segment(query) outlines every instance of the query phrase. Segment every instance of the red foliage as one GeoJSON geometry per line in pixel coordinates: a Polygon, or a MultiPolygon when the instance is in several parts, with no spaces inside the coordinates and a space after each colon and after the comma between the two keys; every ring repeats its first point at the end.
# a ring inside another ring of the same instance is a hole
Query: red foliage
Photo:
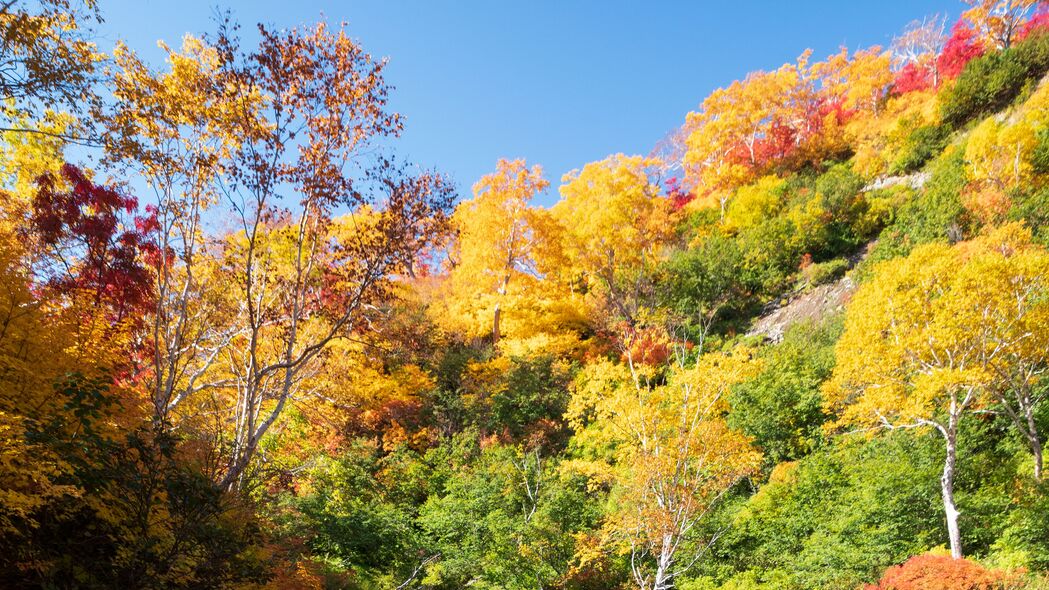
{"type": "Polygon", "coordinates": [[[820,99],[817,111],[818,115],[818,128],[821,132],[828,115],[833,114],[836,125],[843,125],[855,114],[855,110],[846,109],[844,106],[844,97],[838,97],[832,100],[825,98],[820,99]]]}
{"type": "Polygon", "coordinates": [[[135,312],[144,312],[151,307],[153,299],[151,272],[144,261],[149,258],[155,259],[157,249],[149,236],[158,229],[155,211],[147,209],[146,216],[134,216],[138,200],[115,189],[92,183],[78,167],[66,163],[60,170],[60,177],[46,173],[37,180],[38,190],[33,202],[32,226],[42,243],[53,251],[57,260],[45,277],[46,285],[64,294],[85,293],[92,297],[95,306],[103,308],[113,321],[119,321],[135,312]]]}
{"type": "Polygon", "coordinates": [[[768,131],[754,143],[753,161],[748,150],[742,143],[734,150],[735,162],[751,168],[754,172],[761,174],[784,169],[797,169],[811,163],[821,161],[824,156],[820,142],[823,137],[828,120],[833,120],[837,126],[844,125],[854,113],[844,108],[841,96],[830,101],[826,96],[813,99],[803,110],[803,115],[797,119],[772,121],[768,131]]]}
{"type": "Polygon", "coordinates": [[[893,94],[900,95],[915,91],[924,90],[930,88],[933,84],[933,73],[930,69],[921,67],[914,62],[910,62],[897,72],[893,85],[893,94]]]}
{"type": "Polygon", "coordinates": [[[984,49],[977,39],[975,31],[960,19],[952,28],[951,35],[937,59],[936,66],[941,77],[945,79],[952,79],[958,77],[968,62],[984,53],[984,49]]]}
{"type": "Polygon", "coordinates": [[[801,138],[800,130],[777,120],[772,125],[767,134],[755,143],[754,153],[755,167],[760,170],[768,168],[772,163],[786,160],[792,156],[799,146],[801,138]]]}
{"type": "Polygon", "coordinates": [[[1043,30],[1049,27],[1049,3],[1044,2],[1040,3],[1035,13],[1024,25],[1016,35],[1016,41],[1022,41],[1034,32],[1043,30]]]}
{"type": "Polygon", "coordinates": [[[865,590],[1004,590],[1014,578],[1009,573],[998,570],[989,570],[974,562],[964,559],[955,559],[949,556],[928,554],[913,557],[901,565],[891,567],[885,571],[878,584],[865,586],[865,590]]]}
{"type": "Polygon", "coordinates": [[[679,211],[683,208],[690,202],[696,198],[695,193],[687,191],[682,187],[678,178],[672,177],[666,181],[666,196],[670,201],[673,212],[679,211]]]}
{"type": "Polygon", "coordinates": [[[803,270],[807,268],[812,265],[813,261],[811,253],[805,253],[802,257],[799,265],[799,269],[803,270]]]}
{"type": "MultiPolygon", "coordinates": [[[[645,327],[631,329],[631,336],[626,344],[632,362],[653,366],[659,366],[664,364],[669,358],[672,351],[672,343],[665,331],[659,328],[645,327]]],[[[622,359],[626,361],[626,353],[622,359]]]]}

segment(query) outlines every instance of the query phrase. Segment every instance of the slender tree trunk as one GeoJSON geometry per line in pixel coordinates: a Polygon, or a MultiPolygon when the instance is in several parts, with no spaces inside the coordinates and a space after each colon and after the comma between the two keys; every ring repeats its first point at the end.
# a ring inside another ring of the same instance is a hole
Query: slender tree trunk
{"type": "Polygon", "coordinates": [[[501,308],[501,302],[496,304],[494,310],[492,334],[493,345],[494,344],[499,342],[501,335],[500,330],[501,308]]]}
{"type": "Polygon", "coordinates": [[[673,586],[670,574],[670,571],[673,564],[673,537],[668,534],[663,537],[660,554],[658,558],[657,568],[654,577],[652,590],[670,590],[673,586]]]}
{"type": "Polygon", "coordinates": [[[1034,476],[1037,481],[1042,481],[1043,457],[1043,449],[1034,415],[1033,407],[1029,406],[1026,411],[1026,418],[1028,426],[1027,431],[1028,443],[1031,449],[1034,460],[1034,476]]]}
{"type": "Polygon", "coordinates": [[[941,488],[946,517],[951,553],[952,557],[959,559],[963,557],[960,532],[958,521],[959,512],[955,504],[953,484],[957,457],[957,418],[952,415],[948,426],[944,434],[946,445],[946,457],[941,482],[941,488]]]}

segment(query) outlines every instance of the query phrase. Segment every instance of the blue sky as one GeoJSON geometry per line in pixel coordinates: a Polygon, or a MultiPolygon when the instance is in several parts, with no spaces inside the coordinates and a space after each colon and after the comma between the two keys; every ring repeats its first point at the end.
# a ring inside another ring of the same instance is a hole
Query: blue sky
{"type": "Polygon", "coordinates": [[[572,0],[524,2],[361,0],[229,0],[225,3],[214,0],[100,0],[105,23],[98,28],[102,45],[122,39],[159,65],[158,38],[176,44],[183,34],[211,31],[216,8],[229,9],[246,28],[260,21],[280,27],[312,22],[323,18],[334,24],[347,21],[349,33],[374,55],[389,57],[387,79],[394,87],[391,106],[406,117],[406,130],[397,151],[420,165],[450,174],[466,195],[475,180],[493,169],[499,157],[521,157],[543,166],[554,188],[538,202],[551,203],[562,174],[613,153],[646,153],[712,90],[757,69],[775,68],[811,47],[819,59],[845,45],[851,49],[887,43],[909,21],[938,12],[955,20],[964,6],[960,0],[806,1],[802,0],[713,2],[585,2],[572,0]]]}

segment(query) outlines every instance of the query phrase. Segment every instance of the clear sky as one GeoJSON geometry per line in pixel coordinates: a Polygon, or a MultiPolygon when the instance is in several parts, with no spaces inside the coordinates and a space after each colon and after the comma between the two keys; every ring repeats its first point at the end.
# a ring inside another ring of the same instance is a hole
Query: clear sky
{"type": "Polygon", "coordinates": [[[389,57],[387,79],[394,87],[391,106],[406,117],[406,130],[397,152],[426,167],[434,167],[452,176],[466,195],[477,178],[494,169],[498,157],[521,157],[543,166],[555,189],[538,201],[549,205],[563,173],[616,152],[645,154],[712,90],[757,69],[771,69],[796,58],[805,48],[812,48],[818,60],[844,45],[852,49],[887,43],[907,22],[933,13],[947,14],[953,23],[964,6],[960,0],[805,1],[801,0],[712,2],[538,1],[531,2],[403,0],[100,0],[106,22],[99,28],[101,44],[121,39],[158,64],[162,56],[154,43],[160,38],[176,45],[183,34],[212,31],[216,9],[229,9],[246,28],[260,21],[280,27],[308,23],[323,18],[334,24],[347,21],[349,33],[374,55],[389,57]]]}

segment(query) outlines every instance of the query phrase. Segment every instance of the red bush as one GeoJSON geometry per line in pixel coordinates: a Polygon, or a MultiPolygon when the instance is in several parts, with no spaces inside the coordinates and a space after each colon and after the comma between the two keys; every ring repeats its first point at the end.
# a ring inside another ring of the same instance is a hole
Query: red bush
{"type": "Polygon", "coordinates": [[[901,565],[891,567],[885,571],[878,584],[865,586],[865,590],[1003,590],[1009,587],[1014,578],[1009,573],[998,570],[990,570],[972,561],[964,559],[955,559],[949,556],[928,554],[913,557],[901,565]]]}

